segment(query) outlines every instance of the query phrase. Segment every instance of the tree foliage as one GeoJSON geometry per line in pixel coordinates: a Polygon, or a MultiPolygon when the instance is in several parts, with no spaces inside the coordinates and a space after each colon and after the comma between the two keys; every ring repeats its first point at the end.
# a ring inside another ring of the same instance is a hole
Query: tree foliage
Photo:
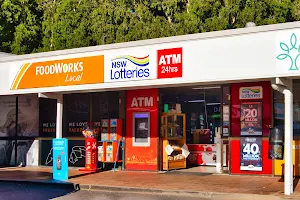
{"type": "Polygon", "coordinates": [[[49,51],[123,42],[180,35],[222,30],[230,28],[244,28],[247,22],[254,22],[258,25],[281,23],[300,20],[300,0],[0,0],[0,51],[11,52],[17,54],[25,54],[35,52],[49,51]]]}

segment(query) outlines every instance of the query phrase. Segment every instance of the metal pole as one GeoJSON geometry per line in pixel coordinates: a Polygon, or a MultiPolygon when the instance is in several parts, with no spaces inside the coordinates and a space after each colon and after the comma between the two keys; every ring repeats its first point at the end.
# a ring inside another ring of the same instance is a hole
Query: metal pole
{"type": "Polygon", "coordinates": [[[292,151],[293,131],[293,100],[292,85],[289,85],[284,92],[285,104],[285,138],[284,142],[285,146],[285,155],[284,176],[284,191],[285,195],[289,195],[293,193],[293,172],[292,151]]]}
{"type": "Polygon", "coordinates": [[[215,128],[216,138],[215,136],[215,141],[217,149],[216,156],[216,173],[222,173],[223,169],[222,162],[222,149],[221,134],[220,127],[216,127],[218,128],[215,128]]]}
{"type": "Polygon", "coordinates": [[[57,139],[62,138],[62,126],[63,110],[63,95],[59,95],[57,98],[57,108],[56,125],[56,137],[57,139]]]}

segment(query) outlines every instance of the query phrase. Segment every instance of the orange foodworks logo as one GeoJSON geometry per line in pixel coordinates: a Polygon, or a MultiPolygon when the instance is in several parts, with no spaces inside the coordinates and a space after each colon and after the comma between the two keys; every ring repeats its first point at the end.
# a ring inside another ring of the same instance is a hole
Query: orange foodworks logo
{"type": "Polygon", "coordinates": [[[70,59],[59,60],[42,62],[32,63],[27,63],[22,66],[15,78],[12,84],[11,90],[24,89],[36,88],[49,87],[64,86],[88,84],[104,83],[104,56],[102,55],[100,56],[86,57],[70,59]]]}

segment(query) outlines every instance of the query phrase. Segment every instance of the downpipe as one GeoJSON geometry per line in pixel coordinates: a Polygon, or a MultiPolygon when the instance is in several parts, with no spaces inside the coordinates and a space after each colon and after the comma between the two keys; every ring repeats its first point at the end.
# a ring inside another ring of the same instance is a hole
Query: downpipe
{"type": "Polygon", "coordinates": [[[291,195],[293,192],[293,171],[292,152],[293,130],[293,96],[292,92],[291,85],[287,87],[282,85],[276,84],[275,80],[272,80],[271,83],[272,88],[277,91],[283,94],[284,94],[284,100],[285,110],[284,117],[285,115],[284,128],[284,191],[285,195],[291,195]]]}

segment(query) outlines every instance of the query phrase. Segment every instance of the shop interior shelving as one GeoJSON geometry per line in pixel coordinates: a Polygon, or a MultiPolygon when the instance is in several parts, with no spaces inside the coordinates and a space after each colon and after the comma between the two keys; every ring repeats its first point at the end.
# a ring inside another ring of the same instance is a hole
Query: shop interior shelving
{"type": "Polygon", "coordinates": [[[186,159],[183,154],[183,150],[182,148],[186,142],[186,115],[184,114],[176,114],[164,113],[161,117],[161,133],[163,140],[163,170],[170,170],[186,168],[186,159]],[[166,148],[169,147],[169,152],[171,149],[172,153],[167,153],[166,148]]]}

